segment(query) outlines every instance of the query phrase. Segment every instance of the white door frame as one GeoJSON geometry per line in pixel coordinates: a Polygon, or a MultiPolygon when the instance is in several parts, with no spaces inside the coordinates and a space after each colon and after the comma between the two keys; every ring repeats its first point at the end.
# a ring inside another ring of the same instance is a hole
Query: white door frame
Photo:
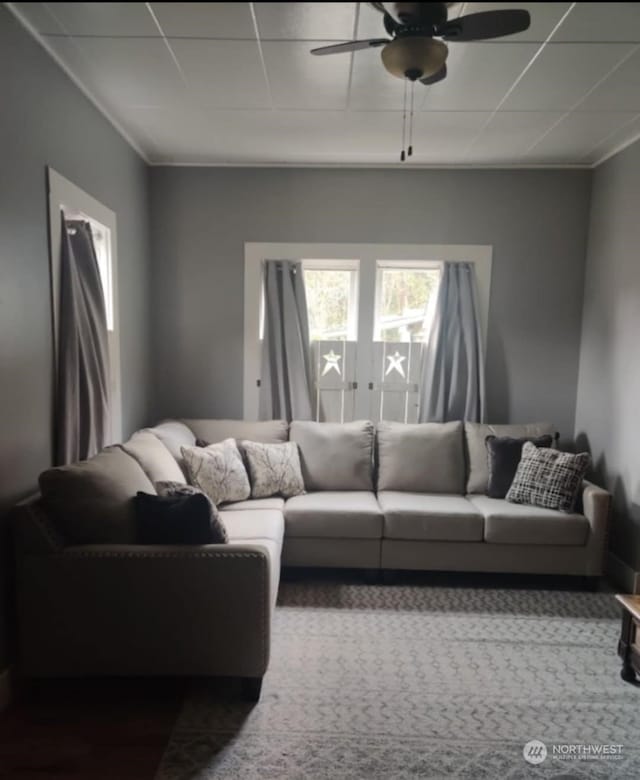
{"type": "Polygon", "coordinates": [[[113,331],[109,331],[110,382],[111,386],[110,407],[110,427],[105,444],[113,443],[122,441],[122,404],[121,381],[120,341],[118,293],[117,222],[115,213],[50,167],[48,167],[48,195],[52,315],[54,358],[54,378],[57,368],[60,283],[61,211],[71,218],[82,218],[89,222],[96,222],[110,230],[111,265],[113,300],[113,331]]]}

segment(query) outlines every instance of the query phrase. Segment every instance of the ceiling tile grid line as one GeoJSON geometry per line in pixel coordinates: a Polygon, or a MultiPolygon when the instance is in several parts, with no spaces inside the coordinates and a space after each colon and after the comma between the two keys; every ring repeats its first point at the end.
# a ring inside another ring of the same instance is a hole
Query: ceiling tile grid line
{"type": "Polygon", "coordinates": [[[619,127],[612,130],[603,138],[597,143],[592,146],[587,153],[584,154],[581,159],[586,162],[592,162],[591,157],[600,147],[606,144],[614,137],[618,134],[634,124],[637,123],[640,118],[640,114],[635,114],[619,127]]]}
{"type": "Polygon", "coordinates": [[[541,55],[548,42],[552,39],[554,34],[561,26],[577,5],[574,1],[562,16],[550,33],[545,41],[541,45],[527,65],[514,82],[498,104],[493,113],[485,125],[471,142],[465,151],[464,156],[468,158],[474,146],[490,124],[494,116],[499,112],[500,108],[506,101],[527,73],[533,66],[536,61],[541,55]]]}
{"type": "Polygon", "coordinates": [[[273,111],[274,105],[273,94],[269,78],[264,55],[255,11],[255,7],[253,2],[248,3],[255,33],[263,75],[265,82],[270,105],[270,106],[273,111]]]}
{"type": "Polygon", "coordinates": [[[145,6],[158,30],[165,45],[177,69],[184,84],[188,87],[189,85],[178,59],[165,34],[152,8],[150,3],[146,2],[145,6]]]}
{"type": "MultiPolygon", "coordinates": [[[[634,54],[640,49],[640,43],[625,54],[619,62],[615,65],[596,82],[561,118],[544,133],[526,150],[525,155],[534,150],[542,141],[572,113],[576,111],[596,89],[608,79],[634,54]]],[[[608,134],[612,135],[615,130],[608,134]]],[[[597,148],[598,144],[593,148],[597,148]]]]}
{"type": "MultiPolygon", "coordinates": [[[[350,56],[349,73],[348,77],[346,103],[347,109],[351,110],[351,93],[353,80],[354,62],[355,53],[351,52],[350,56]]],[[[356,39],[358,34],[358,30],[360,15],[360,3],[357,3],[354,18],[354,23],[352,33],[352,39],[356,39]]]]}

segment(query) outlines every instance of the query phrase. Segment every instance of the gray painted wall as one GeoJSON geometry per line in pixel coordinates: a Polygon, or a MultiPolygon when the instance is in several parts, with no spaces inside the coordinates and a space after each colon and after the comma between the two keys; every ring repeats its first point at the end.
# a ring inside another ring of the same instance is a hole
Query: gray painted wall
{"type": "MultiPolygon", "coordinates": [[[[149,379],[148,327],[149,311],[148,181],[146,165],[4,7],[0,6],[0,457],[0,512],[35,489],[39,472],[51,465],[52,344],[45,167],[50,165],[117,213],[119,244],[120,317],[122,334],[123,427],[126,433],[145,423],[148,415],[149,379]]],[[[3,611],[0,607],[0,671],[7,662],[8,644],[3,611]]],[[[6,563],[6,523],[2,523],[3,559],[6,563]]]]}
{"type": "Polygon", "coordinates": [[[576,421],[578,441],[590,447],[596,467],[597,477],[614,495],[614,518],[611,540],[612,551],[636,570],[640,570],[640,226],[638,207],[640,188],[640,143],[636,143],[598,168],[594,174],[585,289],[576,421]]]}
{"type": "Polygon", "coordinates": [[[494,422],[552,420],[565,437],[573,437],[581,319],[583,275],[590,192],[590,171],[489,171],[166,168],[151,169],[154,367],[156,416],[215,417],[242,416],[243,294],[244,242],[344,242],[493,244],[494,250],[487,362],[489,419],[494,422]]]}

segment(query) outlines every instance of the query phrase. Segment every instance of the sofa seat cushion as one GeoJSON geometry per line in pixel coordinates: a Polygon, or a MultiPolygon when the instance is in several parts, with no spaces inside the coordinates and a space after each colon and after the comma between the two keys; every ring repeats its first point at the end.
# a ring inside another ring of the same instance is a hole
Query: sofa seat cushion
{"type": "Polygon", "coordinates": [[[227,530],[228,537],[230,542],[245,542],[252,539],[268,539],[276,542],[281,545],[284,533],[284,522],[282,512],[277,510],[264,510],[259,512],[254,510],[237,510],[233,511],[220,511],[220,516],[227,530]]]}
{"type": "Polygon", "coordinates": [[[390,539],[448,541],[483,541],[484,519],[481,513],[463,496],[390,491],[383,491],[378,494],[378,500],[384,515],[384,537],[390,539]]]}
{"type": "Polygon", "coordinates": [[[285,524],[287,536],[293,537],[379,539],[382,535],[383,516],[374,494],[366,491],[323,491],[294,497],[288,500],[285,505],[285,524]]]}
{"type": "Polygon", "coordinates": [[[284,499],[280,497],[269,497],[271,498],[253,499],[223,504],[219,507],[221,511],[268,510],[276,510],[283,511],[285,503],[284,499]]]}
{"type": "Polygon", "coordinates": [[[485,518],[485,538],[486,543],[533,545],[557,545],[582,546],[586,544],[589,533],[589,522],[584,516],[576,513],[570,514],[563,512],[534,506],[510,503],[506,500],[474,495],[467,498],[485,518]]]}

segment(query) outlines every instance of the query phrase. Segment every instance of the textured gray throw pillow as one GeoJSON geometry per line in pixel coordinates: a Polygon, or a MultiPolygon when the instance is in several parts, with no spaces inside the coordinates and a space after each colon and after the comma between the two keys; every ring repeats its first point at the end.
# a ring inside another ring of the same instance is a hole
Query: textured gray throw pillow
{"type": "Polygon", "coordinates": [[[228,543],[228,538],[227,529],[213,501],[202,491],[198,488],[194,486],[175,481],[156,481],[154,486],[159,496],[163,497],[188,496],[201,494],[207,499],[209,506],[209,517],[210,525],[213,537],[212,543],[228,543]]]}
{"type": "Polygon", "coordinates": [[[181,451],[190,484],[201,489],[216,505],[226,502],[242,501],[248,499],[251,493],[249,479],[241,456],[234,439],[228,439],[204,448],[198,447],[182,447],[181,451]]]}
{"type": "Polygon", "coordinates": [[[507,500],[514,503],[527,504],[568,512],[572,512],[586,472],[590,464],[590,457],[588,453],[572,454],[545,448],[538,448],[529,441],[523,445],[521,459],[512,484],[506,496],[507,500]]]}
{"type": "Polygon", "coordinates": [[[268,444],[249,441],[242,441],[240,445],[244,453],[248,465],[251,484],[251,498],[264,498],[277,495],[287,498],[304,493],[304,486],[297,443],[289,442],[274,444],[268,444]]]}

